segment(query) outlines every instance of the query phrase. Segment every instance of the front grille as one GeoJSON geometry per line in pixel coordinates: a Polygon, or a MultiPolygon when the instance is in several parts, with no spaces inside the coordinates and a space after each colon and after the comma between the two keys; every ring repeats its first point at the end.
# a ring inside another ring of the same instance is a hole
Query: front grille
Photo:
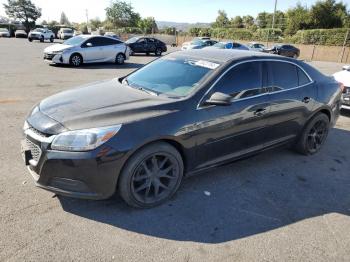
{"type": "Polygon", "coordinates": [[[40,158],[42,153],[41,148],[37,145],[35,144],[27,138],[26,139],[26,144],[28,148],[31,152],[32,158],[37,162],[38,162],[40,158]]]}
{"type": "Polygon", "coordinates": [[[343,93],[348,94],[350,94],[350,87],[344,87],[343,92],[343,93]]]}
{"type": "Polygon", "coordinates": [[[52,54],[46,53],[44,55],[44,59],[48,60],[52,60],[55,55],[56,54],[52,54]]]}

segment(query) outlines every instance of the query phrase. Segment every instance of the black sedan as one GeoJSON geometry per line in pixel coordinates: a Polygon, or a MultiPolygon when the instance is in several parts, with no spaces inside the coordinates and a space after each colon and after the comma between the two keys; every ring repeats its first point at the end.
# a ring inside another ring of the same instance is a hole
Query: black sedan
{"type": "Polygon", "coordinates": [[[124,42],[128,45],[131,50],[131,54],[142,53],[149,55],[150,53],[154,53],[157,56],[161,56],[163,52],[167,52],[167,47],[165,43],[155,38],[147,37],[134,37],[124,42]]]}
{"type": "Polygon", "coordinates": [[[300,50],[297,48],[291,45],[276,45],[269,49],[265,49],[264,52],[266,52],[283,56],[288,57],[295,58],[295,59],[299,57],[300,55],[300,50]]]}
{"type": "Polygon", "coordinates": [[[309,65],[297,60],[257,52],[209,49],[178,52],[165,56],[124,77],[60,93],[45,99],[33,108],[25,122],[24,128],[25,138],[22,142],[22,151],[25,162],[38,187],[63,195],[80,198],[97,199],[108,198],[117,191],[129,205],[143,208],[155,206],[169,199],[178,189],[183,177],[282,145],[293,145],[298,152],[307,155],[314,154],[320,150],[326,139],[329,128],[334,125],[339,115],[341,100],[341,88],[334,78],[327,77],[309,65]]]}

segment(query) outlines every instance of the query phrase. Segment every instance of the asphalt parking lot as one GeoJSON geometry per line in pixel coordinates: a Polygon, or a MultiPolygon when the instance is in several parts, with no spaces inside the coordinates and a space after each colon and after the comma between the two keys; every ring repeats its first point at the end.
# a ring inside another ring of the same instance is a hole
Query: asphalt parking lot
{"type": "MultiPolygon", "coordinates": [[[[0,261],[206,261],[350,261],[350,113],[343,112],[335,128],[331,131],[326,144],[319,154],[308,157],[299,155],[287,149],[279,149],[200,174],[184,181],[179,191],[171,201],[159,207],[148,210],[137,210],[127,207],[118,196],[102,201],[88,201],[57,197],[52,193],[36,188],[21,159],[20,150],[21,131],[26,115],[33,105],[47,96],[79,85],[124,75],[152,60],[152,56],[134,56],[123,67],[111,64],[88,65],[78,68],[50,66],[42,60],[42,51],[49,43],[29,42],[24,39],[0,39],[0,162],[0,261]]],[[[313,62],[314,66],[329,74],[340,70],[341,64],[313,62]]]]}

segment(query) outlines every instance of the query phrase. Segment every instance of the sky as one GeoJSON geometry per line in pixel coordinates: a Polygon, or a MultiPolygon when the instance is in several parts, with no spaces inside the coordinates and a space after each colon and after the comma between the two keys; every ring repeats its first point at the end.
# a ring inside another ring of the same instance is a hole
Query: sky
{"type": "MultiPolygon", "coordinates": [[[[191,23],[200,22],[213,22],[217,16],[218,9],[224,9],[230,18],[239,15],[251,15],[255,17],[258,13],[264,11],[273,12],[274,6],[274,0],[250,0],[246,1],[238,0],[129,0],[125,0],[133,5],[136,12],[140,13],[142,17],[154,16],[157,21],[187,22],[191,23]]],[[[99,17],[102,21],[105,17],[105,8],[110,4],[110,0],[32,0],[33,3],[42,9],[42,16],[39,21],[44,20],[49,21],[54,20],[59,21],[61,12],[65,12],[68,18],[72,22],[81,22],[86,21],[86,10],[88,10],[88,15],[89,19],[99,17]]],[[[291,7],[295,6],[298,1],[294,0],[278,0],[278,10],[284,11],[291,7]]],[[[317,0],[298,0],[304,5],[311,6],[317,0]]],[[[7,0],[0,0],[0,15],[6,15],[2,4],[7,2],[7,0]]],[[[348,6],[350,9],[350,0],[343,0],[348,6]]]]}

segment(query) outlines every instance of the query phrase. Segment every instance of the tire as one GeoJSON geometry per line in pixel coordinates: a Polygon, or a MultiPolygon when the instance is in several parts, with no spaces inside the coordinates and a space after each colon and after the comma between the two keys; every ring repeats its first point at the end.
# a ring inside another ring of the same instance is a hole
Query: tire
{"type": "Polygon", "coordinates": [[[82,65],[83,61],[83,59],[81,55],[79,54],[72,54],[70,58],[69,62],[71,66],[78,67],[82,65]]]}
{"type": "Polygon", "coordinates": [[[308,122],[304,128],[302,133],[299,138],[295,147],[296,151],[302,154],[307,155],[312,155],[316,153],[321,149],[323,145],[326,140],[329,130],[330,126],[330,121],[327,115],[323,113],[318,113],[308,122]]]}
{"type": "Polygon", "coordinates": [[[118,54],[117,55],[115,61],[115,62],[117,65],[121,65],[124,64],[125,60],[125,58],[124,54],[120,53],[118,54]]]}
{"type": "Polygon", "coordinates": [[[53,43],[54,41],[54,37],[52,35],[50,38],[50,42],[53,43]]]}
{"type": "Polygon", "coordinates": [[[163,203],[172,197],[179,188],[183,175],[184,167],[182,158],[179,152],[172,146],[167,143],[162,142],[158,142],[149,145],[136,152],[127,162],[120,175],[118,186],[119,193],[123,200],[130,206],[140,208],[149,208],[157,206],[163,203]]]}
{"type": "Polygon", "coordinates": [[[161,56],[162,54],[162,49],[161,48],[157,48],[155,51],[155,55],[157,56],[161,56]]]}
{"type": "Polygon", "coordinates": [[[148,52],[146,52],[146,55],[149,56],[151,54],[148,52]]]}
{"type": "Polygon", "coordinates": [[[40,42],[44,42],[44,36],[41,36],[40,41],[40,42]]]}
{"type": "Polygon", "coordinates": [[[28,41],[31,42],[34,40],[32,38],[28,38],[28,41]]]}

